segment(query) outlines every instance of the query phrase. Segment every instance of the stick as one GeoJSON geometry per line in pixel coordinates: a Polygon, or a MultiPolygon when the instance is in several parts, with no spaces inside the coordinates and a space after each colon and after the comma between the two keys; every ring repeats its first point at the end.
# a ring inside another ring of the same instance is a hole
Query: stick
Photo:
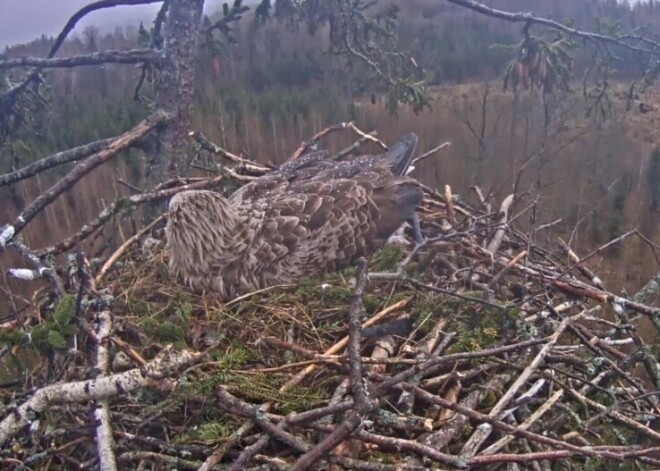
{"type": "Polygon", "coordinates": [[[96,153],[74,167],[70,172],[42,194],[25,209],[21,213],[12,225],[5,226],[0,233],[0,253],[4,250],[7,244],[35,217],[47,206],[91,171],[107,161],[118,153],[128,148],[158,126],[170,120],[172,116],[162,110],[158,110],[130,130],[115,139],[107,148],[96,153]]]}
{"type": "MultiPolygon", "coordinates": [[[[98,423],[96,430],[96,435],[99,458],[99,467],[100,471],[117,471],[117,466],[115,456],[113,451],[114,443],[111,424],[109,404],[107,399],[101,399],[94,411],[94,416],[98,423]]],[[[97,345],[97,368],[100,374],[99,378],[108,374],[110,366],[110,357],[108,345],[112,324],[111,315],[109,311],[103,311],[98,314],[97,345]]]]}
{"type": "Polygon", "coordinates": [[[118,50],[113,50],[101,51],[83,55],[79,55],[60,58],[50,58],[20,57],[4,60],[0,60],[0,70],[18,67],[25,67],[32,66],[42,68],[69,68],[79,66],[97,65],[107,63],[115,63],[128,64],[146,62],[157,62],[164,58],[155,51],[147,48],[148,49],[118,50]]]}
{"type": "Polygon", "coordinates": [[[101,268],[95,279],[97,285],[100,283],[105,275],[112,266],[124,253],[128,248],[156,225],[165,219],[165,215],[161,215],[137,233],[124,242],[108,259],[101,268]]]}
{"type": "Polygon", "coordinates": [[[496,285],[499,280],[512,268],[518,264],[528,253],[526,250],[524,250],[520,253],[509,262],[491,279],[487,285],[490,289],[491,288],[496,285]]]}
{"type": "Polygon", "coordinates": [[[26,179],[44,171],[60,165],[85,158],[92,154],[96,153],[103,149],[105,149],[117,138],[109,138],[96,141],[48,156],[30,164],[20,169],[0,176],[0,187],[12,184],[22,180],[26,179]]]}
{"type": "Polygon", "coordinates": [[[224,175],[208,179],[203,179],[200,181],[162,190],[134,195],[116,200],[107,207],[94,219],[83,226],[77,234],[60,242],[53,246],[37,251],[37,255],[42,256],[53,254],[60,254],[72,248],[78,243],[84,240],[118,213],[132,207],[152,201],[168,198],[179,192],[194,189],[202,189],[211,188],[219,184],[224,179],[224,175]]]}
{"type": "Polygon", "coordinates": [[[310,139],[306,141],[303,141],[296,151],[285,161],[290,162],[297,159],[313,146],[318,143],[319,140],[331,133],[339,130],[346,129],[351,123],[342,122],[328,127],[317,133],[310,139]]]}
{"type": "Polygon", "coordinates": [[[228,151],[210,141],[199,132],[191,131],[189,137],[193,138],[200,146],[203,149],[214,154],[227,159],[239,165],[244,169],[256,175],[262,175],[271,171],[271,168],[250,160],[243,158],[228,151]]]}
{"type": "Polygon", "coordinates": [[[383,142],[379,139],[375,137],[377,134],[376,130],[370,133],[366,133],[359,129],[354,123],[350,122],[347,126],[363,139],[376,143],[379,146],[386,151],[388,150],[388,146],[383,142]]]}
{"type": "Polygon", "coordinates": [[[504,199],[501,206],[499,211],[500,217],[497,224],[498,228],[494,236],[490,242],[487,247],[488,251],[494,254],[498,251],[503,239],[505,233],[507,228],[508,212],[514,200],[514,196],[515,195],[511,194],[504,199]]]}
{"type": "Polygon", "coordinates": [[[98,400],[105,399],[131,392],[139,388],[150,386],[157,379],[169,376],[182,368],[200,359],[202,354],[185,350],[174,354],[169,349],[162,352],[142,368],[138,368],[117,374],[90,380],[49,385],[38,390],[26,401],[12,413],[7,415],[0,423],[0,444],[4,444],[23,427],[29,424],[34,413],[39,413],[51,405],[73,403],[91,400],[98,400]]]}
{"type": "Polygon", "coordinates": [[[431,156],[436,153],[440,150],[451,145],[451,143],[449,142],[445,142],[421,155],[412,160],[411,165],[415,165],[416,163],[421,161],[431,156]]]}

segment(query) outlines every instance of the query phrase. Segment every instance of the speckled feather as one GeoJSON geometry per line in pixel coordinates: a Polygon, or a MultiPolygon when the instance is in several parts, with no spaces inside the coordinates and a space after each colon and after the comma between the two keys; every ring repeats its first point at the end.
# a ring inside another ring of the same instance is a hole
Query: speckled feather
{"type": "Polygon", "coordinates": [[[292,284],[304,278],[347,267],[361,256],[368,256],[378,249],[401,224],[412,217],[422,198],[422,191],[414,180],[404,175],[409,166],[418,139],[413,133],[405,136],[385,154],[356,156],[337,162],[328,159],[326,151],[312,152],[242,187],[228,199],[215,192],[202,190],[183,191],[170,200],[166,237],[171,271],[195,291],[216,291],[227,299],[276,284],[292,284]]]}

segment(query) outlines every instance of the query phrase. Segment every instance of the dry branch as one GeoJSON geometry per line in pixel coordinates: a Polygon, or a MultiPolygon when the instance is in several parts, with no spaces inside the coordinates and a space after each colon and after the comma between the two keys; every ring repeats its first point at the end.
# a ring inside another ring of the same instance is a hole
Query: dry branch
{"type": "MultiPolygon", "coordinates": [[[[98,423],[96,430],[96,435],[100,467],[100,471],[113,471],[117,470],[116,460],[113,449],[114,445],[110,415],[109,403],[107,399],[102,399],[98,401],[98,405],[94,410],[94,416],[98,423]]],[[[109,311],[102,311],[98,316],[97,345],[97,368],[101,375],[107,375],[110,371],[110,355],[108,347],[112,319],[109,311]]]]}
{"type": "Polygon", "coordinates": [[[363,298],[367,283],[367,261],[363,258],[357,261],[356,283],[349,309],[349,331],[348,352],[350,367],[351,388],[353,393],[354,409],[346,413],[343,423],[314,447],[307,451],[294,465],[290,470],[295,471],[306,470],[332,451],[350,435],[357,431],[365,418],[373,411],[375,404],[368,396],[368,387],[364,382],[362,359],[360,354],[361,320],[364,311],[363,298]]]}
{"type": "Polygon", "coordinates": [[[342,122],[328,127],[317,133],[310,139],[302,143],[296,150],[287,160],[287,163],[297,159],[317,144],[319,140],[333,132],[344,129],[348,127],[349,123],[342,122]]]}
{"type": "Polygon", "coordinates": [[[423,160],[427,159],[446,147],[449,147],[451,144],[451,142],[443,142],[443,143],[429,150],[428,150],[418,157],[416,157],[412,160],[411,165],[415,165],[417,162],[421,162],[423,160]]]}
{"type": "Polygon", "coordinates": [[[596,42],[614,44],[634,51],[657,55],[660,48],[660,44],[645,37],[645,41],[652,47],[648,49],[635,47],[635,46],[625,42],[624,38],[635,40],[640,38],[632,35],[623,36],[620,38],[613,36],[585,31],[575,28],[567,26],[554,20],[549,19],[537,16],[530,12],[518,12],[514,13],[493,8],[473,0],[444,0],[450,3],[464,7],[490,17],[511,22],[517,22],[542,26],[563,32],[573,36],[596,42]]]}
{"type": "Polygon", "coordinates": [[[612,459],[618,461],[622,461],[628,457],[652,455],[658,452],[653,449],[638,450],[628,447],[620,447],[615,451],[611,451],[614,447],[602,449],[596,447],[590,446],[579,447],[563,441],[551,438],[524,430],[511,425],[478,412],[447,401],[437,396],[432,395],[420,388],[404,384],[403,389],[408,388],[421,398],[428,402],[437,404],[465,415],[474,420],[487,423],[505,432],[533,441],[560,449],[572,452],[572,456],[591,456],[612,459]]]}
{"type": "Polygon", "coordinates": [[[0,233],[0,252],[5,249],[6,245],[35,217],[47,206],[51,203],[60,195],[69,189],[82,178],[90,172],[110,159],[120,152],[128,148],[141,139],[156,127],[165,123],[171,119],[170,115],[162,111],[158,110],[130,130],[115,139],[107,148],[96,153],[77,165],[64,177],[47,190],[21,212],[13,224],[3,227],[0,233]]]}
{"type": "MultiPolygon", "coordinates": [[[[566,329],[571,321],[577,320],[577,318],[582,317],[583,313],[581,313],[576,316],[571,318],[564,318],[557,329],[550,338],[548,342],[544,345],[527,367],[516,379],[491,410],[487,416],[500,419],[506,406],[507,407],[520,388],[523,386],[544,360],[546,356],[554,346],[566,329]]],[[[465,446],[461,454],[463,456],[474,456],[481,445],[488,437],[492,428],[488,423],[489,427],[482,429],[479,435],[475,434],[465,446]],[[470,451],[467,450],[470,445],[470,451]]]]}
{"type": "Polygon", "coordinates": [[[507,223],[509,210],[513,202],[515,195],[511,194],[503,201],[498,214],[500,217],[497,223],[497,231],[487,247],[488,251],[494,254],[498,251],[507,229],[507,223]]]}
{"type": "Polygon", "coordinates": [[[347,347],[350,365],[350,372],[351,384],[356,410],[359,414],[367,414],[371,407],[371,401],[368,396],[363,370],[361,351],[361,320],[364,315],[363,299],[367,283],[367,263],[366,259],[362,258],[357,261],[356,282],[356,287],[353,293],[349,309],[349,317],[348,321],[349,335],[349,341],[347,347]]]}
{"type": "Polygon", "coordinates": [[[175,353],[165,350],[144,367],[117,374],[90,380],[51,385],[38,390],[26,401],[14,411],[6,416],[0,423],[0,443],[5,443],[23,427],[29,424],[34,413],[39,413],[49,406],[95,400],[101,400],[132,392],[138,388],[149,387],[156,380],[168,377],[182,368],[191,364],[201,358],[201,354],[185,350],[175,353]]]}
{"type": "Polygon", "coordinates": [[[239,169],[247,172],[252,175],[262,175],[269,172],[272,168],[241,157],[226,150],[210,141],[199,132],[194,131],[189,133],[189,136],[195,140],[199,144],[201,148],[215,155],[217,155],[239,165],[239,169]]]}
{"type": "Polygon", "coordinates": [[[135,49],[133,50],[113,50],[101,51],[83,55],[72,56],[61,58],[47,58],[21,57],[4,60],[0,60],[0,70],[18,67],[63,68],[104,64],[108,63],[129,64],[144,62],[156,62],[162,59],[162,55],[151,49],[135,49]]]}
{"type": "Polygon", "coordinates": [[[31,177],[45,171],[60,165],[85,158],[108,147],[116,138],[109,138],[90,143],[51,155],[28,165],[23,168],[0,176],[0,186],[6,186],[31,177]]]}
{"type": "Polygon", "coordinates": [[[51,254],[59,254],[71,249],[79,242],[83,241],[95,231],[101,227],[114,216],[120,212],[145,203],[164,199],[168,198],[181,191],[196,189],[203,189],[212,188],[218,184],[224,177],[220,176],[215,178],[202,180],[198,182],[186,184],[172,188],[141,194],[119,199],[114,201],[95,218],[83,226],[78,233],[73,236],[50,247],[37,251],[37,256],[43,256],[51,254]]]}

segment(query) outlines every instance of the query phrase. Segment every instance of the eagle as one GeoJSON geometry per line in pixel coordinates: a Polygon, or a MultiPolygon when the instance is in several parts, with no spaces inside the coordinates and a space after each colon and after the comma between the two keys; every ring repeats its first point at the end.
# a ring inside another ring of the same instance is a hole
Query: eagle
{"type": "Polygon", "coordinates": [[[381,154],[351,156],[338,161],[325,150],[314,151],[288,162],[243,186],[227,198],[217,192],[208,190],[189,190],[176,193],[169,202],[165,235],[170,272],[195,292],[215,292],[226,300],[276,285],[294,284],[306,278],[350,267],[359,257],[368,257],[384,245],[390,236],[406,222],[411,221],[418,227],[417,210],[423,199],[423,191],[416,180],[408,176],[414,150],[418,141],[417,134],[411,133],[404,136],[386,152],[381,154]]]}

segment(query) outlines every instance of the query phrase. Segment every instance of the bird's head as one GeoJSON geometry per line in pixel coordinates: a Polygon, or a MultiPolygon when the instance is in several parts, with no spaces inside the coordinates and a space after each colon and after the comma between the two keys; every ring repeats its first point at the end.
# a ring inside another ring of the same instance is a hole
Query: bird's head
{"type": "Polygon", "coordinates": [[[188,190],[177,194],[169,201],[168,218],[165,232],[166,240],[166,247],[170,256],[170,267],[176,271],[183,273],[190,273],[206,269],[206,265],[217,259],[225,250],[232,235],[236,219],[234,211],[229,202],[220,194],[212,191],[204,190],[188,190]]]}

